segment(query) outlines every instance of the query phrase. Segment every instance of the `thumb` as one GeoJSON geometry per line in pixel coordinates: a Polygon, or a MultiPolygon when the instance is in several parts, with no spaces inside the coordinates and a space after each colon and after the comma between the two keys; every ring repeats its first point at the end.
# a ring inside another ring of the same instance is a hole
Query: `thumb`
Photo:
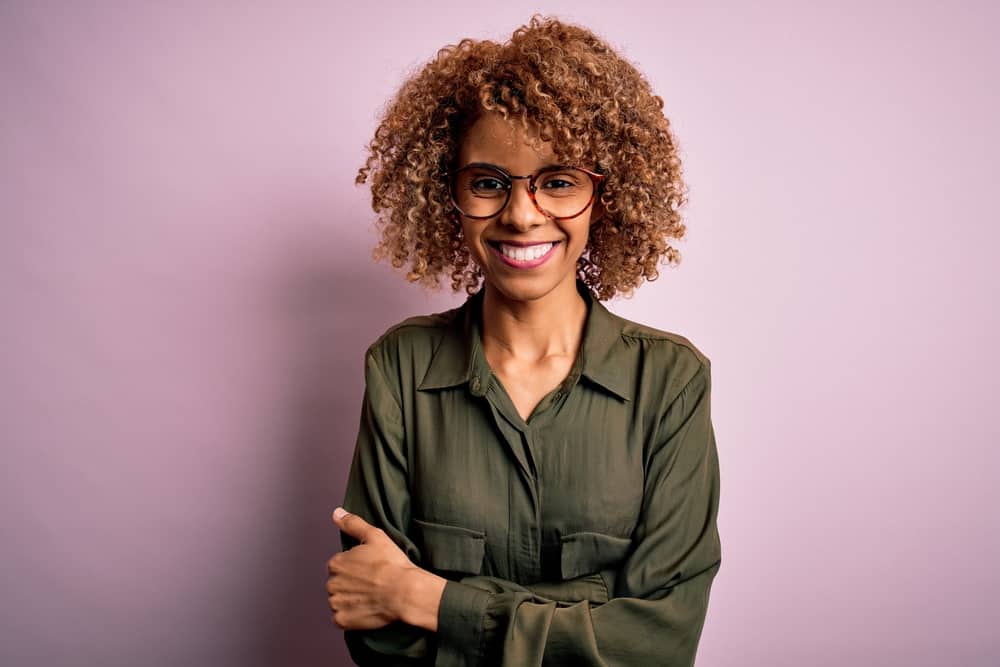
{"type": "Polygon", "coordinates": [[[367,535],[372,526],[361,517],[355,514],[349,513],[341,507],[337,507],[333,513],[333,521],[341,530],[362,542],[366,541],[367,535]]]}

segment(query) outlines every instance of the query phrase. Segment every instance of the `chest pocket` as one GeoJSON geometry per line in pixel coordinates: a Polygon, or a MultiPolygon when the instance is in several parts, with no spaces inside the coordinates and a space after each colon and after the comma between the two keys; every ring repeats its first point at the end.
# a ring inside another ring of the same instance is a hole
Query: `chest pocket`
{"type": "Polygon", "coordinates": [[[486,536],[485,532],[468,528],[432,522],[414,518],[415,532],[415,541],[420,549],[425,564],[435,570],[457,572],[476,575],[480,574],[484,560],[486,536]]]}
{"type": "Polygon", "coordinates": [[[578,532],[561,537],[561,551],[560,562],[562,578],[566,580],[607,570],[614,570],[625,560],[631,547],[631,539],[593,532],[578,532]]]}

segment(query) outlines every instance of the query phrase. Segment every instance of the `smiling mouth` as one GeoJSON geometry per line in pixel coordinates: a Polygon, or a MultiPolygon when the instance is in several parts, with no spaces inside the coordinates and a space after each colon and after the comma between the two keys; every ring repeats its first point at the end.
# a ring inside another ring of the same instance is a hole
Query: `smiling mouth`
{"type": "Polygon", "coordinates": [[[499,251],[499,254],[508,259],[518,262],[531,262],[540,258],[548,254],[560,241],[539,243],[528,245],[515,245],[497,241],[488,241],[489,245],[499,251]]]}
{"type": "Polygon", "coordinates": [[[539,243],[523,245],[518,245],[497,241],[487,241],[491,253],[502,265],[517,270],[532,270],[548,262],[555,254],[555,249],[560,245],[561,241],[539,243]]]}

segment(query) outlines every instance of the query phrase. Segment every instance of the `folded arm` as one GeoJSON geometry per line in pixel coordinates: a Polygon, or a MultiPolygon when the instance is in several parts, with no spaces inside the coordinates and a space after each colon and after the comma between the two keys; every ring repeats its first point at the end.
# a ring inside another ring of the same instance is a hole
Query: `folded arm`
{"type": "Polygon", "coordinates": [[[721,565],[721,545],[716,523],[719,494],[719,466],[710,412],[710,368],[704,365],[672,403],[660,425],[660,436],[649,458],[642,511],[634,537],[635,546],[616,577],[609,601],[602,603],[585,600],[567,605],[526,591],[503,591],[502,587],[473,585],[483,580],[482,576],[447,582],[440,605],[437,665],[475,665],[492,663],[501,655],[503,665],[677,665],[693,665],[707,610],[711,585],[721,565]]]}
{"type": "MultiPolygon", "coordinates": [[[[679,393],[661,419],[647,460],[643,504],[633,537],[633,548],[615,577],[606,603],[589,600],[567,603],[495,577],[472,576],[447,582],[440,602],[437,633],[398,621],[376,630],[344,632],[352,657],[358,665],[479,665],[501,661],[505,665],[573,664],[578,665],[693,665],[705,618],[712,583],[721,563],[721,546],[716,523],[719,497],[719,467],[710,409],[710,367],[705,364],[679,393]]],[[[374,360],[366,354],[366,386],[361,425],[343,507],[385,530],[418,565],[420,552],[404,531],[411,519],[402,423],[398,412],[373,407],[399,404],[374,360]]],[[[349,535],[341,533],[344,550],[357,544],[349,535]]]]}

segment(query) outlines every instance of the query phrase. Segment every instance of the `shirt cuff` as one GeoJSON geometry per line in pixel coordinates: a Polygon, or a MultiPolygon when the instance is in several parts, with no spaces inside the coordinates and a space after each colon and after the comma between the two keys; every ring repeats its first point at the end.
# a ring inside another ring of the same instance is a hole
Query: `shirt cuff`
{"type": "Polygon", "coordinates": [[[438,649],[436,667],[478,665],[481,658],[480,652],[485,614],[489,602],[492,596],[490,592],[452,580],[448,580],[440,600],[438,618],[438,649]]]}

